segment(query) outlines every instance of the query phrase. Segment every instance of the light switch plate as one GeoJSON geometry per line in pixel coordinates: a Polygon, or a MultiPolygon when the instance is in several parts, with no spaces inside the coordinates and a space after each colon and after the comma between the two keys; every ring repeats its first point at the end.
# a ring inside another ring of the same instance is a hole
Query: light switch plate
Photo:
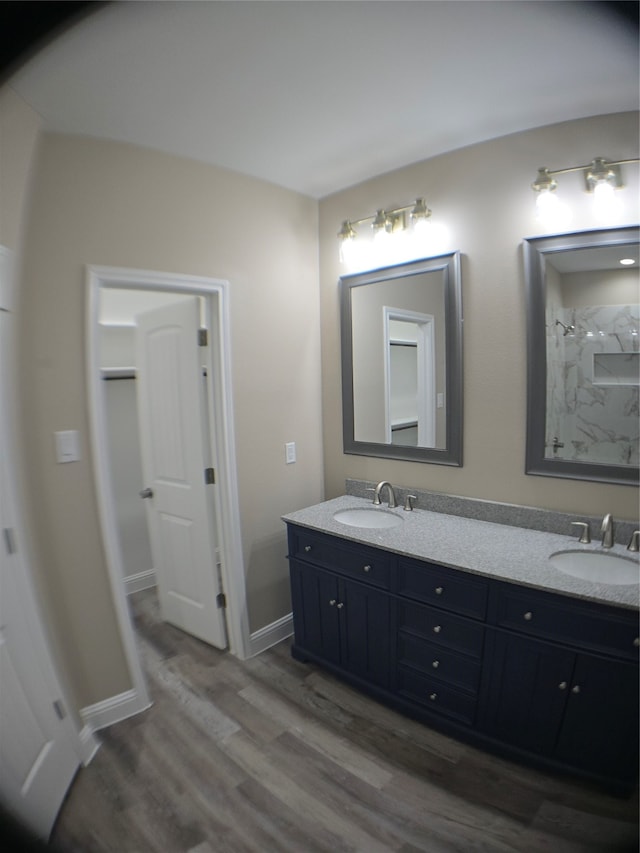
{"type": "Polygon", "coordinates": [[[77,430],[68,430],[64,431],[59,431],[55,433],[56,458],[58,463],[66,463],[80,460],[79,439],[79,434],[77,430]]]}
{"type": "Polygon", "coordinates": [[[296,447],[295,442],[289,442],[285,444],[285,450],[286,464],[296,463],[296,447]]]}

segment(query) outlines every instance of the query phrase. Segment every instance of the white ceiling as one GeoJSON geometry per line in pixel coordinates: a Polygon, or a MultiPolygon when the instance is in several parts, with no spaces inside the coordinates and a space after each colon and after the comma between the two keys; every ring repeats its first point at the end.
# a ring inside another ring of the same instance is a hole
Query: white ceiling
{"type": "Polygon", "coordinates": [[[633,25],[600,3],[533,0],[373,0],[331,0],[162,2],[150,0],[102,6],[35,55],[8,82],[44,119],[47,129],[135,143],[222,166],[319,198],[398,167],[488,139],[560,121],[638,108],[638,44],[633,25]]]}

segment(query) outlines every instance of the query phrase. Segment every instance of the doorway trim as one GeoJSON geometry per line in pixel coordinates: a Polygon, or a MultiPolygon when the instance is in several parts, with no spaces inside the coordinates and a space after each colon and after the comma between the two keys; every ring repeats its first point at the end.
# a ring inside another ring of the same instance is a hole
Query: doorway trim
{"type": "Polygon", "coordinates": [[[120,719],[143,710],[150,704],[146,683],[139,659],[126,596],[126,588],[110,478],[106,425],[106,405],[100,366],[99,310],[101,289],[108,288],[175,292],[206,297],[211,340],[213,369],[207,377],[208,389],[213,405],[215,421],[212,425],[219,476],[219,528],[221,536],[222,575],[227,608],[227,626],[230,652],[243,660],[251,654],[239,514],[232,398],[232,381],[230,351],[229,283],[225,280],[170,273],[102,266],[87,266],[87,339],[86,350],[92,454],[99,514],[111,588],[122,641],[134,688],[122,695],[122,702],[108,701],[109,709],[93,709],[101,727],[115,723],[114,714],[120,719]]]}

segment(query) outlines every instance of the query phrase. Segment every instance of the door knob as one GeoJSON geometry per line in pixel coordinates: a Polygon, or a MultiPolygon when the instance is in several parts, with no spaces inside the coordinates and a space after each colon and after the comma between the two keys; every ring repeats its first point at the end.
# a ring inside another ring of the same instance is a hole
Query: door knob
{"type": "Polygon", "coordinates": [[[153,498],[153,490],[148,487],[139,492],[139,496],[143,499],[153,498]]]}

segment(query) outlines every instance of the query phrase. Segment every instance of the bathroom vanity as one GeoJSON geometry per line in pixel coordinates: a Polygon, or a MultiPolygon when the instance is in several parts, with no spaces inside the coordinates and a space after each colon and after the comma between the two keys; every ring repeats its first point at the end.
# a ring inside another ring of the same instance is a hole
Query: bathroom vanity
{"type": "MultiPolygon", "coordinates": [[[[295,638],[291,652],[296,659],[320,664],[375,698],[443,732],[499,754],[549,770],[564,771],[592,779],[618,795],[629,795],[636,784],[638,764],[638,584],[593,583],[566,575],[553,567],[548,555],[563,549],[598,551],[599,545],[581,546],[564,536],[420,510],[372,508],[369,500],[346,496],[286,516],[295,638]],[[396,514],[398,521],[387,529],[359,527],[336,520],[347,509],[396,514]]],[[[618,545],[613,549],[620,558],[634,558],[618,545]]]]}

